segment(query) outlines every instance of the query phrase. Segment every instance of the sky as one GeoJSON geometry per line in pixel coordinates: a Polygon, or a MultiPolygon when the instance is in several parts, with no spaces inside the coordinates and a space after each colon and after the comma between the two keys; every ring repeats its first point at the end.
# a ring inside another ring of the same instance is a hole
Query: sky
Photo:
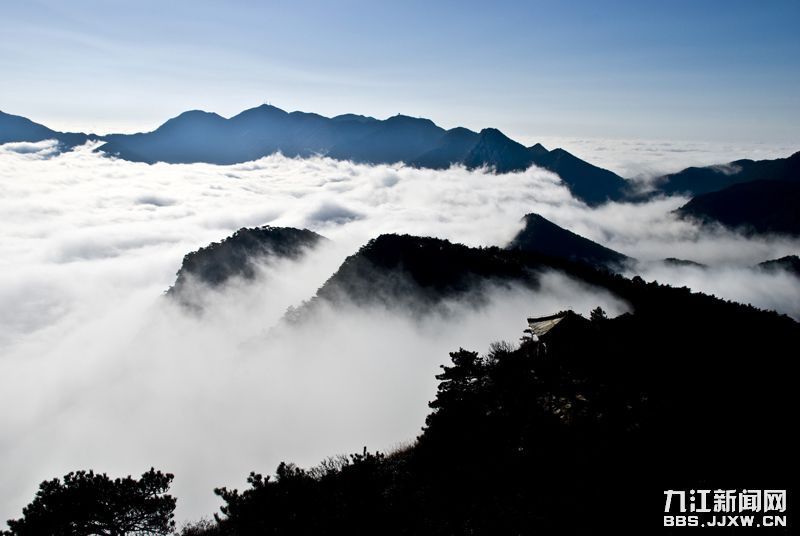
{"type": "Polygon", "coordinates": [[[444,127],[464,126],[477,130],[491,125],[524,142],[553,137],[578,137],[800,144],[800,1],[789,1],[557,2],[406,1],[402,2],[232,1],[135,1],[101,0],[4,2],[0,19],[0,110],[28,117],[58,130],[80,130],[100,133],[147,131],[187,109],[202,109],[228,116],[267,101],[286,110],[313,111],[327,116],[350,112],[383,118],[399,113],[430,118],[444,127]]]}

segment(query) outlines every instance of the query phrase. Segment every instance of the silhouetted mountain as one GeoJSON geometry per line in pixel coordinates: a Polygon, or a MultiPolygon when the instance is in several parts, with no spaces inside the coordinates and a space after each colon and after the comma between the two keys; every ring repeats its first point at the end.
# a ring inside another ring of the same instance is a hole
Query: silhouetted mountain
{"type": "Polygon", "coordinates": [[[524,146],[510,139],[497,129],[488,128],[481,131],[476,144],[470,151],[463,162],[469,169],[484,166],[492,167],[501,173],[525,170],[533,164],[533,154],[524,146]]]}
{"type": "MultiPolygon", "coordinates": [[[[744,480],[749,489],[780,489],[795,494],[798,438],[792,425],[800,408],[796,394],[797,362],[792,352],[800,342],[800,325],[787,317],[675,288],[595,271],[596,280],[632,305],[633,311],[610,320],[597,308],[589,320],[569,311],[531,320],[522,344],[496,343],[484,355],[461,348],[450,353],[451,362],[436,377],[440,384],[416,443],[388,454],[367,451],[331,458],[308,470],[281,462],[274,478],[251,472],[243,492],[221,488],[214,491],[224,503],[213,523],[198,526],[184,536],[283,534],[489,535],[552,534],[639,534],[655,515],[663,515],[664,489],[709,490],[711,481],[731,490],[744,480]],[[620,517],[620,497],[625,497],[626,514],[620,517]],[[774,471],[763,470],[768,459],[774,471]]],[[[440,246],[410,237],[380,238],[393,248],[405,240],[423,248],[427,258],[440,246]]]]}
{"type": "Polygon", "coordinates": [[[609,201],[620,200],[626,197],[628,188],[627,182],[619,176],[608,170],[593,165],[576,157],[568,152],[560,148],[544,153],[545,148],[538,144],[529,149],[533,157],[533,163],[558,174],[568,186],[573,196],[593,206],[609,201]]]}
{"type": "MultiPolygon", "coordinates": [[[[376,305],[392,309],[413,311],[421,317],[434,312],[446,312],[453,299],[479,307],[486,303],[487,291],[492,288],[518,286],[534,288],[538,285],[541,273],[548,271],[558,271],[590,285],[606,286],[608,282],[605,268],[599,270],[583,260],[573,260],[567,255],[551,255],[540,252],[492,247],[474,248],[436,238],[386,234],[371,240],[356,253],[348,257],[339,268],[323,285],[312,299],[287,312],[287,320],[294,322],[306,321],[322,301],[334,305],[353,304],[359,306],[376,305]]],[[[596,254],[618,260],[612,250],[597,250],[596,254]]],[[[577,238],[580,247],[587,246],[577,238]]]]}
{"type": "MultiPolygon", "coordinates": [[[[595,264],[569,254],[555,247],[551,248],[555,255],[538,250],[504,249],[495,247],[473,248],[436,238],[388,234],[372,239],[356,253],[348,257],[339,268],[324,284],[312,299],[286,313],[290,322],[306,321],[321,301],[339,306],[347,303],[359,306],[377,305],[389,308],[410,310],[422,316],[435,312],[446,312],[451,300],[458,300],[476,307],[484,306],[488,289],[500,287],[510,288],[515,285],[534,288],[538,285],[541,273],[552,270],[560,272],[590,285],[606,285],[605,268],[598,270],[595,264]]],[[[613,262],[624,262],[627,258],[572,234],[584,254],[594,253],[598,258],[609,259],[613,262]]],[[[568,231],[562,230],[554,236],[564,237],[568,231]]]]}
{"type": "Polygon", "coordinates": [[[697,196],[677,211],[679,215],[696,219],[706,223],[718,223],[732,229],[738,229],[748,233],[777,233],[795,235],[800,235],[800,182],[761,180],[739,184],[735,184],[722,190],[697,196]]]}
{"type": "Polygon", "coordinates": [[[349,113],[339,115],[332,118],[333,121],[344,121],[369,122],[374,122],[378,120],[370,116],[366,116],[355,114],[349,113]]]}
{"type": "Polygon", "coordinates": [[[445,132],[443,128],[436,126],[431,120],[400,115],[396,115],[383,121],[363,123],[358,124],[367,126],[368,130],[360,137],[343,140],[337,140],[326,154],[331,157],[337,159],[376,164],[381,163],[409,162],[424,153],[437,144],[445,132]]]}
{"type": "Polygon", "coordinates": [[[477,144],[481,135],[462,127],[458,127],[445,132],[443,136],[437,142],[435,147],[418,156],[409,162],[411,165],[424,168],[441,169],[445,169],[454,164],[460,164],[465,163],[470,153],[477,144]]]}
{"type": "Polygon", "coordinates": [[[434,148],[409,162],[413,165],[440,169],[455,164],[462,164],[471,169],[482,167],[489,167],[500,173],[523,171],[533,165],[549,170],[559,175],[574,196],[590,205],[597,205],[610,200],[619,200],[625,197],[627,190],[627,182],[612,172],[592,165],[561,149],[549,151],[540,144],[528,148],[510,139],[497,129],[489,128],[483,130],[478,134],[463,128],[449,130],[434,148]]]}
{"type": "MultiPolygon", "coordinates": [[[[412,311],[421,317],[431,313],[448,312],[451,303],[457,301],[479,307],[485,305],[489,290],[494,288],[537,287],[542,273],[556,271],[583,283],[604,289],[628,303],[638,312],[659,306],[658,302],[639,292],[645,283],[638,277],[634,278],[635,285],[631,286],[627,279],[593,263],[555,251],[556,255],[546,254],[538,250],[504,249],[493,247],[474,248],[435,238],[388,234],[373,239],[344,261],[337,271],[322,285],[313,298],[287,312],[287,321],[302,322],[308,320],[319,305],[326,303],[333,305],[379,306],[392,309],[412,311]]],[[[687,288],[662,291],[676,301],[708,299],[708,303],[723,302],[715,297],[698,297],[687,288]]],[[[607,255],[614,263],[619,259],[612,250],[586,248],[598,255],[607,255]]],[[[567,231],[556,229],[558,237],[567,231]]],[[[587,245],[578,239],[577,243],[581,248],[587,245]]],[[[550,227],[545,219],[544,229],[550,227]]],[[[621,262],[627,262],[630,258],[624,257],[621,262]]]]}
{"type": "Polygon", "coordinates": [[[534,158],[540,158],[549,153],[549,152],[541,143],[537,143],[527,149],[533,154],[534,158]]]}
{"type": "Polygon", "coordinates": [[[243,228],[220,242],[216,242],[186,255],[178,272],[175,284],[165,293],[188,305],[195,305],[199,303],[191,293],[197,289],[192,285],[197,283],[210,287],[216,287],[224,284],[233,278],[253,279],[256,274],[257,263],[267,258],[281,258],[296,259],[325,238],[311,231],[277,227],[266,226],[257,228],[243,228]]]}
{"type": "Polygon", "coordinates": [[[796,255],[790,255],[781,258],[765,261],[758,264],[758,267],[770,271],[774,271],[781,270],[786,271],[800,277],[800,258],[796,255]]]}
{"type": "Polygon", "coordinates": [[[656,192],[669,195],[676,194],[688,194],[693,196],[721,190],[735,184],[763,180],[800,181],[800,151],[788,157],[781,159],[755,161],[746,159],[734,161],[727,164],[702,167],[689,167],[677,173],[666,175],[655,180],[657,187],[656,192]]]}
{"type": "Polygon", "coordinates": [[[11,141],[38,141],[52,137],[68,147],[83,143],[88,139],[100,139],[106,142],[99,149],[107,154],[131,161],[144,162],[236,164],[279,153],[294,157],[325,155],[332,158],[372,164],[399,163],[425,168],[442,169],[454,165],[463,165],[471,169],[485,166],[499,173],[523,171],[534,164],[557,173],[575,197],[591,205],[624,198],[626,194],[626,181],[612,172],[594,166],[561,149],[548,151],[540,143],[528,148],[508,138],[497,129],[487,128],[478,133],[459,127],[446,131],[428,119],[397,115],[384,120],[353,114],[345,114],[330,118],[311,113],[287,111],[265,104],[226,119],[216,114],[196,110],[185,112],[169,120],[152,132],[132,134],[111,134],[101,137],[76,133],[56,132],[23,118],[0,113],[0,143],[11,141]]]}
{"type": "Polygon", "coordinates": [[[553,257],[559,257],[571,260],[584,262],[597,267],[604,267],[618,270],[633,259],[558,226],[538,214],[532,213],[524,216],[525,226],[506,248],[534,252],[553,257]]]}
{"type": "Polygon", "coordinates": [[[291,156],[326,155],[333,158],[373,164],[402,162],[413,166],[442,169],[458,163],[469,168],[489,167],[500,173],[525,170],[533,164],[557,173],[576,197],[592,205],[621,198],[625,195],[626,181],[618,176],[579,159],[561,149],[548,151],[538,144],[530,148],[513,141],[495,129],[485,129],[479,134],[461,127],[446,131],[427,119],[399,115],[383,120],[351,114],[340,115],[330,119],[314,114],[296,112],[288,113],[270,105],[263,105],[246,111],[226,121],[213,114],[200,115],[196,112],[180,115],[153,132],[127,136],[115,134],[101,150],[125,159],[152,163],[158,161],[178,163],[201,162],[228,164],[252,160],[278,152],[291,156]],[[181,128],[163,128],[177,122],[181,128]]]}
{"type": "Polygon", "coordinates": [[[220,147],[234,143],[227,135],[227,120],[216,114],[194,110],[185,112],[174,118],[170,119],[153,132],[146,134],[118,135],[108,136],[109,142],[102,146],[103,151],[114,154],[120,152],[119,156],[129,160],[153,163],[158,161],[185,162],[203,161],[204,155],[216,153],[220,147]]]}
{"type": "Polygon", "coordinates": [[[430,312],[444,300],[452,298],[461,298],[480,303],[483,297],[482,292],[487,284],[507,285],[511,283],[532,284],[537,279],[532,269],[537,263],[497,248],[473,248],[441,239],[403,235],[386,234],[371,240],[356,253],[348,257],[333,276],[320,288],[314,299],[289,315],[298,318],[319,300],[337,303],[344,301],[358,305],[381,305],[394,308],[410,307],[423,312],[430,312]]]}
{"type": "Polygon", "coordinates": [[[65,148],[69,148],[86,143],[86,141],[92,137],[83,133],[65,133],[54,131],[42,125],[20,116],[11,115],[0,111],[0,144],[12,142],[37,142],[50,139],[58,140],[61,145],[65,148]]]}

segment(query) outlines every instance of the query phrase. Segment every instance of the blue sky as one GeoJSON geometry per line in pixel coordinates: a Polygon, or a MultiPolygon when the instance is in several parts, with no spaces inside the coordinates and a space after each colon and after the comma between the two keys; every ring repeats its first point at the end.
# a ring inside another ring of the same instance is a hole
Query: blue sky
{"type": "Polygon", "coordinates": [[[188,109],[204,109],[228,116],[266,101],[285,109],[311,111],[329,115],[352,112],[384,117],[398,113],[428,117],[445,127],[461,125],[476,129],[492,125],[521,140],[558,136],[800,143],[800,1],[693,1],[453,2],[271,1],[144,1],[88,0],[67,2],[3,2],[0,24],[0,108],[63,130],[122,131],[151,130],[166,119],[188,109]]]}

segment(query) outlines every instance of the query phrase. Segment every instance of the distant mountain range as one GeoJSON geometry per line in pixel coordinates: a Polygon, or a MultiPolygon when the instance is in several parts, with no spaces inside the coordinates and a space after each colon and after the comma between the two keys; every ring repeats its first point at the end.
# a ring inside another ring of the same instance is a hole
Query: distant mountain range
{"type": "Polygon", "coordinates": [[[680,215],[707,223],[715,223],[748,234],[783,234],[800,236],[800,181],[774,180],[757,180],[751,182],[737,183],[721,190],[698,195],[676,212],[680,215]]]}
{"type": "Polygon", "coordinates": [[[374,164],[387,164],[401,162],[418,167],[442,169],[458,164],[471,168],[492,167],[499,173],[522,171],[534,164],[557,173],[576,197],[590,204],[599,204],[610,199],[621,199],[625,193],[626,181],[612,172],[592,165],[560,149],[549,151],[539,144],[529,148],[510,139],[497,129],[487,128],[478,133],[461,127],[445,130],[428,119],[397,115],[384,120],[350,114],[328,118],[314,113],[294,112],[288,113],[271,105],[262,105],[226,119],[216,114],[198,111],[186,112],[168,121],[151,133],[107,136],[101,150],[125,159],[150,163],[160,161],[175,163],[206,162],[220,164],[241,163],[279,152],[287,156],[325,155],[335,159],[374,164]]]}
{"type": "Polygon", "coordinates": [[[708,224],[717,224],[747,234],[785,234],[800,237],[800,151],[788,157],[772,160],[738,160],[727,164],[702,167],[691,167],[677,173],[663,176],[655,180],[657,187],[654,195],[667,195],[680,194],[693,196],[692,200],[676,211],[678,215],[708,224]]]}
{"type": "Polygon", "coordinates": [[[722,190],[736,184],[761,180],[800,182],[800,151],[786,158],[756,161],[744,159],[731,162],[726,164],[701,167],[689,167],[677,173],[665,175],[655,180],[658,193],[669,195],[676,194],[686,194],[694,196],[722,190]]]}
{"type": "MultiPolygon", "coordinates": [[[[488,167],[499,173],[522,171],[533,165],[549,170],[557,174],[575,197],[593,207],[612,200],[637,200],[627,181],[613,172],[593,165],[560,148],[549,150],[540,144],[527,147],[509,138],[497,129],[487,128],[477,132],[461,127],[445,130],[428,119],[399,115],[383,120],[355,114],[346,114],[329,118],[314,113],[288,112],[266,104],[242,112],[228,119],[217,114],[197,110],[185,112],[169,120],[152,132],[133,134],[113,134],[102,136],[91,134],[58,132],[24,118],[0,112],[0,143],[56,139],[66,149],[90,140],[101,141],[100,151],[129,161],[146,162],[235,164],[253,160],[279,152],[292,158],[322,155],[337,159],[372,164],[401,163],[422,168],[443,169],[453,165],[462,165],[470,169],[488,167]]],[[[800,178],[800,152],[787,158],[761,161],[739,160],[727,164],[691,168],[657,178],[652,195],[686,194],[693,196],[719,191],[737,184],[761,180],[799,182],[800,178]]]]}
{"type": "Polygon", "coordinates": [[[65,133],[54,131],[42,125],[20,116],[11,115],[0,111],[0,144],[14,142],[37,142],[52,139],[58,140],[65,148],[69,148],[86,143],[90,139],[99,139],[99,137],[82,133],[65,133]]]}
{"type": "Polygon", "coordinates": [[[133,134],[114,134],[99,136],[90,134],[57,132],[24,118],[0,112],[0,142],[56,139],[67,148],[92,140],[104,141],[99,150],[126,160],[146,162],[234,164],[253,160],[279,152],[290,157],[322,155],[337,159],[372,164],[401,163],[422,168],[443,169],[455,164],[470,168],[491,167],[498,173],[522,171],[533,165],[547,169],[559,175],[575,197],[591,205],[625,198],[627,182],[616,174],[588,163],[561,149],[549,151],[540,144],[527,147],[510,139],[497,129],[489,128],[476,132],[461,127],[445,130],[427,119],[398,115],[382,120],[350,113],[330,118],[311,113],[285,111],[271,105],[261,105],[227,119],[217,114],[200,111],[189,111],[169,120],[152,132],[133,134]]]}

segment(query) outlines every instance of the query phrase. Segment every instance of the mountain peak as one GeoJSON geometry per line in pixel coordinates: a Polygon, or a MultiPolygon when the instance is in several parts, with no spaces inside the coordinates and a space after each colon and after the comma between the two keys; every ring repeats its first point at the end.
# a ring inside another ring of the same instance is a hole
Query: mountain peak
{"type": "Polygon", "coordinates": [[[781,234],[800,236],[800,215],[797,208],[800,203],[800,182],[783,180],[757,180],[748,182],[737,183],[720,190],[698,195],[676,211],[680,216],[704,223],[719,224],[733,230],[738,230],[747,234],[781,234]]]}
{"type": "Polygon", "coordinates": [[[338,115],[331,118],[334,121],[352,121],[360,123],[365,123],[378,121],[374,117],[361,115],[350,113],[338,115]]]}
{"type": "Polygon", "coordinates": [[[484,137],[489,138],[496,138],[506,140],[513,141],[504,134],[498,129],[490,127],[489,128],[485,128],[480,131],[479,134],[484,137]]]}
{"type": "Polygon", "coordinates": [[[214,112],[208,112],[203,110],[197,109],[189,110],[181,113],[172,119],[179,119],[202,118],[206,118],[225,119],[218,114],[214,112]]]}
{"type": "Polygon", "coordinates": [[[174,285],[167,291],[167,295],[176,298],[185,305],[199,306],[195,293],[196,286],[219,287],[236,278],[251,280],[255,278],[258,272],[258,261],[265,259],[297,259],[326,239],[310,230],[285,227],[264,226],[253,228],[243,228],[219,242],[215,242],[188,254],[184,258],[174,285]]]}
{"type": "Polygon", "coordinates": [[[800,258],[796,255],[789,255],[783,257],[762,262],[757,265],[760,268],[771,271],[778,271],[782,270],[793,274],[800,277],[800,258]]]}
{"type": "Polygon", "coordinates": [[[244,120],[259,120],[269,118],[282,118],[290,115],[285,111],[269,104],[263,104],[259,106],[245,110],[234,116],[230,120],[235,123],[244,120]]]}
{"type": "Polygon", "coordinates": [[[594,266],[600,266],[615,269],[619,268],[631,259],[624,255],[561,227],[536,213],[528,213],[523,219],[525,226],[509,244],[507,249],[517,249],[581,262],[594,266]]]}
{"type": "Polygon", "coordinates": [[[265,103],[256,107],[242,111],[240,115],[246,113],[253,112],[264,113],[268,113],[287,114],[286,111],[270,104],[265,103]]]}
{"type": "Polygon", "coordinates": [[[527,149],[522,145],[510,139],[497,129],[493,128],[486,128],[480,131],[477,143],[467,156],[464,163],[469,168],[475,168],[487,166],[499,173],[504,173],[514,171],[523,171],[531,165],[531,157],[527,149]]]}
{"type": "Polygon", "coordinates": [[[85,143],[89,136],[82,133],[62,133],[54,131],[43,125],[36,123],[29,119],[22,116],[10,114],[0,111],[0,144],[11,142],[36,142],[48,139],[57,139],[60,145],[67,147],[71,147],[85,143]]]}
{"type": "Polygon", "coordinates": [[[170,119],[157,128],[155,132],[161,135],[180,133],[191,133],[196,136],[198,134],[194,129],[203,128],[211,128],[225,124],[227,120],[218,114],[201,110],[191,110],[183,112],[177,116],[170,119]]]}
{"type": "Polygon", "coordinates": [[[536,144],[528,148],[529,151],[536,156],[542,156],[547,154],[550,152],[540,143],[536,143],[536,144]]]}
{"type": "Polygon", "coordinates": [[[435,123],[430,119],[414,117],[406,115],[400,114],[387,118],[383,123],[402,124],[414,124],[427,126],[436,127],[435,123]]]}

